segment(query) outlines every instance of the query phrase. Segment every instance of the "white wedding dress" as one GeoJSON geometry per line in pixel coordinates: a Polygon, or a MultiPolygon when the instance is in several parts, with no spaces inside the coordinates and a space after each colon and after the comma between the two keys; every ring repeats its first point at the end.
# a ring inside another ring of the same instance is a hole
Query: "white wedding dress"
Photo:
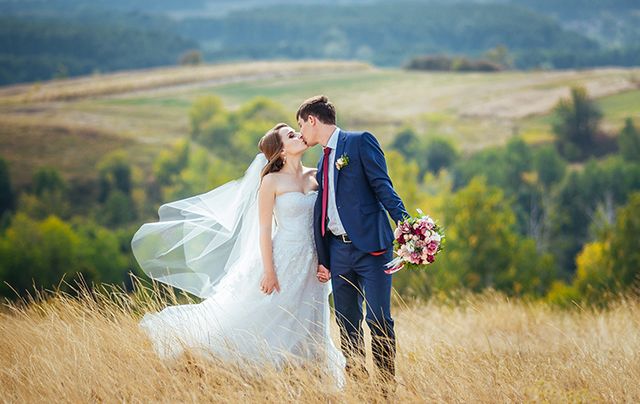
{"type": "MultiPolygon", "coordinates": [[[[281,291],[266,295],[260,292],[259,284],[264,270],[258,254],[253,254],[253,262],[245,263],[246,268],[228,272],[215,286],[210,296],[200,303],[168,307],[158,313],[147,313],[139,323],[149,336],[157,353],[164,358],[175,358],[187,349],[192,352],[215,356],[224,360],[273,364],[277,369],[288,363],[302,364],[306,363],[319,364],[335,379],[336,385],[341,386],[343,382],[344,357],[332,342],[330,334],[330,308],[328,302],[331,282],[321,283],[316,279],[317,259],[312,229],[313,209],[317,194],[317,190],[306,194],[299,192],[287,192],[276,197],[274,209],[276,224],[273,240],[273,260],[281,291]]],[[[257,244],[245,247],[258,250],[257,244]]]]}

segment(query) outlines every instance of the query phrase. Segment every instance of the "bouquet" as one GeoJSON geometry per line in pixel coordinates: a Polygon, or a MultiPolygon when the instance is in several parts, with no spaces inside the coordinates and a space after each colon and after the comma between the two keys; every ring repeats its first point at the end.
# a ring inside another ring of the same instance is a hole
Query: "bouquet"
{"type": "Polygon", "coordinates": [[[394,243],[394,253],[398,256],[385,265],[388,269],[384,273],[391,274],[405,267],[413,269],[422,269],[435,261],[435,257],[443,248],[445,237],[443,230],[437,225],[433,219],[418,209],[419,216],[406,218],[404,221],[399,222],[394,234],[395,238],[394,243]]]}

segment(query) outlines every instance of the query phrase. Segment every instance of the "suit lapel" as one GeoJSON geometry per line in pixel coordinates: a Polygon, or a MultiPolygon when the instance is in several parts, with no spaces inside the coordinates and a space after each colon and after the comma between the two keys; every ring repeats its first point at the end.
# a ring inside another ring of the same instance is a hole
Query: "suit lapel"
{"type": "Polygon", "coordinates": [[[317,171],[316,178],[321,190],[322,184],[322,176],[323,172],[322,168],[323,166],[324,154],[322,153],[319,161],[317,167],[317,171]]]}
{"type": "Polygon", "coordinates": [[[337,161],[343,153],[345,144],[346,137],[344,133],[340,130],[336,149],[335,154],[334,165],[333,170],[334,168],[334,192],[337,196],[337,189],[338,179],[340,171],[335,166],[335,161],[337,161]]]}

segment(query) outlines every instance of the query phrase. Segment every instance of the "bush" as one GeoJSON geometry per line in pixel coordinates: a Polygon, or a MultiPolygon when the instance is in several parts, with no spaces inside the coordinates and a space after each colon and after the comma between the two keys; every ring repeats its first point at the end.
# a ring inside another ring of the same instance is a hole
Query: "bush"
{"type": "Polygon", "coordinates": [[[627,118],[625,122],[625,126],[618,136],[618,147],[623,158],[628,161],[640,162],[640,135],[631,118],[627,118]]]}
{"type": "Polygon", "coordinates": [[[590,99],[585,88],[581,87],[573,87],[571,90],[571,95],[569,99],[563,99],[554,107],[555,118],[553,125],[553,130],[557,137],[556,143],[558,148],[562,155],[570,160],[581,160],[589,156],[594,154],[596,139],[598,134],[600,121],[602,117],[602,113],[600,109],[592,99],[590,99]]]}
{"type": "Polygon", "coordinates": [[[179,59],[179,65],[198,65],[202,64],[203,60],[202,53],[198,50],[189,50],[182,54],[179,59]]]}
{"type": "Polygon", "coordinates": [[[430,140],[425,147],[426,168],[433,173],[436,174],[442,169],[451,167],[458,157],[458,154],[453,145],[448,139],[438,137],[430,140]]]}
{"type": "Polygon", "coordinates": [[[495,72],[504,70],[504,66],[488,60],[474,60],[463,57],[455,57],[443,55],[427,55],[415,57],[405,64],[405,68],[409,70],[442,71],[450,71],[469,72],[473,71],[484,72],[495,72]]]}

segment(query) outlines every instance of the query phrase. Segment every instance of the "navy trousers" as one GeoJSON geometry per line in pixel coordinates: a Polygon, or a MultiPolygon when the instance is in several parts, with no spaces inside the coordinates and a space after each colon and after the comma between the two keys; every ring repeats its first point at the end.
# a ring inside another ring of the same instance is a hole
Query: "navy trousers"
{"type": "Polygon", "coordinates": [[[366,311],[366,320],[371,331],[374,363],[384,378],[393,379],[395,372],[395,360],[396,346],[393,320],[390,311],[390,302],[392,282],[392,276],[384,273],[384,264],[391,260],[393,253],[391,247],[383,255],[375,256],[357,249],[350,243],[345,243],[328,232],[329,241],[331,277],[336,318],[340,329],[341,347],[347,359],[347,371],[365,371],[359,365],[363,364],[365,356],[364,341],[364,334],[362,326],[363,314],[362,304],[364,300],[366,311]]]}

